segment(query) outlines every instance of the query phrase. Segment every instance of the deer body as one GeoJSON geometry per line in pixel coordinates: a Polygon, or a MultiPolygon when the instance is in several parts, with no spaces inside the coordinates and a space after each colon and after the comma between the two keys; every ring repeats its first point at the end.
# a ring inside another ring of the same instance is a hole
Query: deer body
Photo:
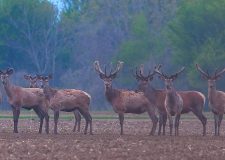
{"type": "Polygon", "coordinates": [[[114,111],[119,115],[120,126],[121,128],[120,133],[122,136],[123,132],[124,113],[129,113],[140,114],[146,112],[148,113],[150,118],[152,121],[153,125],[151,130],[150,135],[154,135],[156,128],[158,120],[158,119],[155,114],[155,108],[149,100],[145,97],[143,93],[137,93],[133,91],[124,90],[116,89],[112,88],[112,81],[116,76],[117,72],[121,69],[122,65],[122,62],[119,62],[115,71],[111,71],[109,76],[106,75],[106,70],[104,74],[101,69],[98,61],[95,61],[94,65],[95,67],[96,72],[99,73],[100,78],[104,81],[105,89],[105,95],[107,99],[112,105],[114,111]]]}
{"type": "Polygon", "coordinates": [[[148,110],[148,106],[151,105],[148,100],[144,95],[143,93],[137,93],[133,91],[128,91],[113,89],[107,89],[105,95],[106,93],[107,100],[111,103],[113,108],[116,113],[131,113],[140,114],[145,112],[148,110]]]}
{"type": "MultiPolygon", "coordinates": [[[[48,80],[50,79],[50,76],[46,77],[41,77],[43,84],[43,91],[45,95],[45,97],[48,102],[48,107],[54,111],[54,121],[55,125],[54,126],[54,133],[57,134],[57,127],[59,115],[59,111],[71,112],[75,112],[73,113],[76,114],[75,111],[78,110],[82,114],[86,121],[85,129],[84,134],[88,133],[87,132],[88,124],[90,124],[90,134],[94,134],[92,132],[92,118],[89,112],[89,108],[91,97],[89,94],[83,91],[74,89],[55,89],[51,88],[48,84],[48,80]]],[[[75,123],[74,129],[76,128],[76,124],[75,123]]],[[[78,128],[79,130],[79,125],[78,128]]]]}
{"type": "Polygon", "coordinates": [[[168,119],[169,119],[170,135],[172,135],[173,123],[172,115],[173,116],[175,116],[175,136],[178,136],[179,134],[179,126],[180,116],[183,109],[183,100],[182,98],[177,92],[173,86],[173,81],[177,78],[178,74],[179,74],[184,70],[184,66],[181,70],[174,74],[169,76],[164,74],[159,71],[159,69],[161,66],[157,67],[159,68],[155,68],[155,72],[159,74],[161,79],[164,81],[166,93],[165,104],[164,104],[168,119]]]}
{"type": "Polygon", "coordinates": [[[223,117],[224,111],[225,113],[225,92],[219,91],[216,88],[216,80],[218,80],[222,75],[225,71],[225,69],[224,69],[219,72],[217,72],[217,69],[213,76],[211,74],[211,77],[207,71],[207,73],[202,70],[198,64],[196,64],[196,67],[198,71],[199,71],[203,78],[207,80],[208,82],[208,95],[209,105],[214,115],[215,127],[215,136],[219,136],[220,134],[220,127],[223,117]]]}
{"type": "Polygon", "coordinates": [[[171,90],[167,90],[166,93],[165,103],[165,107],[169,121],[170,131],[170,135],[172,135],[173,122],[172,117],[173,116],[175,116],[175,135],[177,135],[180,133],[178,132],[180,116],[183,108],[183,100],[179,94],[177,94],[177,92],[173,89],[171,90]]]}
{"type": "MultiPolygon", "coordinates": [[[[143,92],[146,97],[152,102],[155,107],[156,105],[159,115],[159,126],[158,135],[162,134],[161,133],[161,129],[163,126],[163,135],[165,135],[165,129],[167,118],[167,112],[165,107],[166,91],[165,89],[156,89],[148,82],[150,81],[151,82],[155,73],[155,72],[151,73],[150,70],[148,76],[144,76],[144,67],[142,64],[138,72],[136,67],[136,74],[134,75],[138,82],[138,91],[139,91],[143,92]]],[[[203,125],[203,135],[205,135],[206,131],[206,122],[207,120],[203,114],[203,108],[205,104],[205,97],[201,92],[195,91],[177,91],[178,95],[179,94],[183,101],[183,108],[181,114],[187,113],[191,111],[195,114],[202,123],[203,125]]],[[[160,66],[154,67],[159,69],[162,66],[158,65],[160,66]]]]}
{"type": "Polygon", "coordinates": [[[29,110],[32,109],[34,110],[40,119],[40,123],[39,132],[40,134],[42,131],[43,120],[45,117],[46,121],[46,133],[49,133],[49,118],[48,114],[46,110],[46,103],[44,95],[42,90],[37,88],[25,88],[11,84],[8,78],[13,72],[13,70],[12,69],[8,69],[5,73],[1,71],[1,79],[3,83],[4,87],[5,90],[8,97],[8,101],[11,106],[13,111],[14,127],[14,133],[18,133],[18,121],[21,107],[29,110]]]}
{"type": "MultiPolygon", "coordinates": [[[[39,86],[38,84],[39,76],[24,75],[24,77],[29,83],[29,87],[32,88],[42,88],[39,83],[39,86]]],[[[77,131],[80,132],[80,130],[81,116],[78,110],[75,110],[74,112],[75,122],[73,130],[74,133],[76,130],[76,128],[78,128],[77,131]]],[[[42,119],[42,115],[38,113],[37,113],[40,118],[41,119],[42,119]]],[[[42,91],[43,93],[43,90],[42,91]]]]}
{"type": "Polygon", "coordinates": [[[209,87],[208,92],[209,106],[213,113],[216,114],[221,114],[223,113],[224,115],[225,111],[225,92],[214,89],[210,89],[209,87]]]}

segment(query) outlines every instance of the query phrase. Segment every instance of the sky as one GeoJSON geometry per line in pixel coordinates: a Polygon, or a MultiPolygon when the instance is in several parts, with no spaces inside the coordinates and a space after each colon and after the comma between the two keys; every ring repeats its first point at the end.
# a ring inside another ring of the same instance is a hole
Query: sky
{"type": "Polygon", "coordinates": [[[60,1],[62,0],[50,0],[48,1],[53,2],[53,4],[57,5],[60,12],[62,10],[63,6],[62,2],[60,1]]]}

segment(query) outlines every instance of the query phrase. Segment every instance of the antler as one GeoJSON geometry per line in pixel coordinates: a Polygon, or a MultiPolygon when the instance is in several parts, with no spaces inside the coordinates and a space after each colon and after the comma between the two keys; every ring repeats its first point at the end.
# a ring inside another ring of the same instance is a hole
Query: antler
{"type": "MultiPolygon", "coordinates": [[[[94,63],[94,67],[97,73],[99,73],[100,76],[106,76],[106,73],[104,73],[101,69],[99,62],[100,61],[95,61],[94,63]]],[[[106,72],[106,68],[105,67],[105,72],[106,72]]]]}
{"type": "Polygon", "coordinates": [[[148,79],[154,75],[155,74],[154,70],[152,73],[150,69],[147,76],[142,75],[144,74],[144,66],[145,65],[141,64],[140,69],[140,75],[142,79],[148,79]]]}
{"type": "Polygon", "coordinates": [[[138,70],[136,66],[136,70],[135,73],[132,69],[133,76],[137,79],[141,79],[141,77],[138,73],[138,70]]]}
{"type": "Polygon", "coordinates": [[[14,69],[12,68],[7,68],[6,73],[8,74],[12,74],[14,71],[14,69]]]}
{"type": "Polygon", "coordinates": [[[160,75],[165,78],[167,78],[167,76],[158,70],[160,69],[162,65],[160,64],[158,65],[154,68],[154,72],[160,75]]]}
{"type": "Polygon", "coordinates": [[[225,72],[225,68],[218,73],[218,70],[216,70],[215,75],[213,78],[216,79],[220,77],[221,77],[221,75],[225,72]]]}
{"type": "Polygon", "coordinates": [[[116,75],[121,69],[123,65],[123,62],[122,61],[118,61],[116,68],[112,73],[112,69],[109,76],[107,77],[115,77],[116,75]]]}
{"type": "Polygon", "coordinates": [[[196,64],[196,67],[197,69],[202,75],[203,76],[208,79],[210,78],[208,71],[207,73],[202,70],[198,64],[196,64]]]}
{"type": "Polygon", "coordinates": [[[178,78],[177,77],[180,73],[184,71],[185,67],[182,67],[179,71],[169,77],[172,79],[178,78]]]}

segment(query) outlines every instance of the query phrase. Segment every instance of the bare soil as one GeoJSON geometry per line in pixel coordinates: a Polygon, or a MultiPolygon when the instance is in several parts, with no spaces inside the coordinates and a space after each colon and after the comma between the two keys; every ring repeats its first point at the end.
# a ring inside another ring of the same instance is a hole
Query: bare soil
{"type": "MultiPolygon", "coordinates": [[[[121,136],[119,134],[120,127],[119,126],[118,120],[93,120],[94,135],[85,135],[82,133],[74,133],[72,132],[74,121],[60,120],[58,127],[59,135],[53,135],[53,123],[51,119],[51,131],[49,135],[44,134],[38,134],[38,128],[39,122],[36,120],[28,119],[19,121],[19,134],[12,134],[13,125],[13,121],[9,119],[5,119],[0,121],[0,160],[18,160],[26,159],[33,160],[67,160],[78,159],[87,160],[85,159],[108,160],[112,159],[121,160],[125,159],[140,160],[148,159],[161,160],[173,160],[210,159],[220,160],[225,159],[225,132],[224,121],[221,126],[221,136],[217,137],[213,136],[214,126],[213,120],[209,120],[207,126],[207,136],[203,137],[202,134],[202,124],[196,119],[189,119],[181,120],[179,137],[172,136],[168,136],[169,130],[167,126],[167,136],[149,136],[151,122],[145,119],[127,120],[125,118],[124,131],[125,135],[121,136]]],[[[84,124],[84,120],[82,120],[82,131],[84,124]]]]}

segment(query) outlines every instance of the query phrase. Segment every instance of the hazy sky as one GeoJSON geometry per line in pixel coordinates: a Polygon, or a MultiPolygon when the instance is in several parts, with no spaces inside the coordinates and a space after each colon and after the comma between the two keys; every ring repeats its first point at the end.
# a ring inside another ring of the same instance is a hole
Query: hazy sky
{"type": "Polygon", "coordinates": [[[61,10],[63,6],[62,2],[60,1],[62,0],[48,0],[50,1],[54,3],[54,4],[58,6],[59,10],[61,11],[61,10]]]}

